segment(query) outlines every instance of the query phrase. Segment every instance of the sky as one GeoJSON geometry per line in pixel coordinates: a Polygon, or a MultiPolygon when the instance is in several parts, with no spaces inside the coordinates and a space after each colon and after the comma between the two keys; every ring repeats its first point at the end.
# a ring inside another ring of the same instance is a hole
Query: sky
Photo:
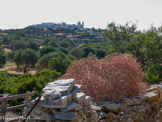
{"type": "Polygon", "coordinates": [[[0,0],[0,29],[12,29],[23,28],[29,25],[38,24],[45,22],[51,22],[58,23],[65,22],[68,24],[75,24],[79,21],[84,21],[85,27],[92,28],[92,27],[105,29],[108,23],[112,22],[123,25],[127,22],[131,21],[134,23],[138,20],[137,27],[141,30],[146,29],[150,27],[153,22],[154,27],[158,27],[162,25],[162,0],[0,0]]]}

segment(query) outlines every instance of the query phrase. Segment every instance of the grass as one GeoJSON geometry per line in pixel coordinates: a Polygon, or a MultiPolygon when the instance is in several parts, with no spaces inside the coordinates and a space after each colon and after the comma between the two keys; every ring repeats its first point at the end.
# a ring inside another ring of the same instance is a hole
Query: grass
{"type": "Polygon", "coordinates": [[[11,50],[6,48],[4,48],[5,54],[9,53],[10,51],[11,53],[11,50]]]}
{"type": "MultiPolygon", "coordinates": [[[[7,73],[19,75],[25,74],[23,72],[23,67],[20,67],[18,70],[17,67],[15,64],[9,65],[10,64],[3,66],[5,67],[0,68],[0,72],[5,72],[6,71],[7,73]]],[[[27,68],[29,69],[27,69],[28,73],[34,74],[37,72],[35,70],[31,69],[27,68]]]]}

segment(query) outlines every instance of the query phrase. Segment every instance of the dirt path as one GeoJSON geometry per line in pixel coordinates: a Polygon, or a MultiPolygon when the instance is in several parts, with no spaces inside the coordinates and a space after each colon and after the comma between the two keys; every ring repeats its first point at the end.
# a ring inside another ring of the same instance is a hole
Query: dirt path
{"type": "MultiPolygon", "coordinates": [[[[10,74],[14,74],[19,75],[25,74],[23,72],[23,69],[21,68],[19,69],[18,70],[16,65],[6,65],[8,66],[4,66],[3,68],[0,68],[0,72],[6,72],[10,74]]],[[[35,74],[36,72],[37,71],[28,69],[28,73],[35,74]]]]}

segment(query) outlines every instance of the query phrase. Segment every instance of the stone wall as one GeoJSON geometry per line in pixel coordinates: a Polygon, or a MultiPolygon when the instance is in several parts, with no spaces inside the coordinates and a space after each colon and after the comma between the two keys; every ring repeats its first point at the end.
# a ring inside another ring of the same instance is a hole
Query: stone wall
{"type": "MultiPolygon", "coordinates": [[[[62,80],[58,80],[47,84],[43,90],[43,94],[41,99],[38,104],[32,112],[30,116],[31,117],[39,119],[36,121],[57,122],[158,122],[162,121],[162,118],[160,118],[162,114],[160,110],[162,106],[162,84],[154,85],[150,86],[150,87],[147,91],[147,93],[143,95],[134,97],[132,98],[125,98],[120,101],[121,102],[116,103],[112,101],[108,101],[104,102],[96,103],[92,101],[90,96],[87,96],[83,93],[78,93],[78,92],[81,87],[81,85],[76,84],[76,80],[72,79],[66,79],[62,80]]],[[[34,103],[37,99],[35,99],[26,104],[23,114],[26,115],[29,111],[34,103]]]]}

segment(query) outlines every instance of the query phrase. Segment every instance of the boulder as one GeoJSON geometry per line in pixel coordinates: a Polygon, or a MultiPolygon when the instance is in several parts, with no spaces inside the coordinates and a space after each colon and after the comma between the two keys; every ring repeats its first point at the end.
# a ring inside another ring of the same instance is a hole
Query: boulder
{"type": "Polygon", "coordinates": [[[115,102],[109,101],[108,102],[104,102],[102,106],[102,110],[105,112],[118,112],[119,108],[119,107],[115,102]]]}

